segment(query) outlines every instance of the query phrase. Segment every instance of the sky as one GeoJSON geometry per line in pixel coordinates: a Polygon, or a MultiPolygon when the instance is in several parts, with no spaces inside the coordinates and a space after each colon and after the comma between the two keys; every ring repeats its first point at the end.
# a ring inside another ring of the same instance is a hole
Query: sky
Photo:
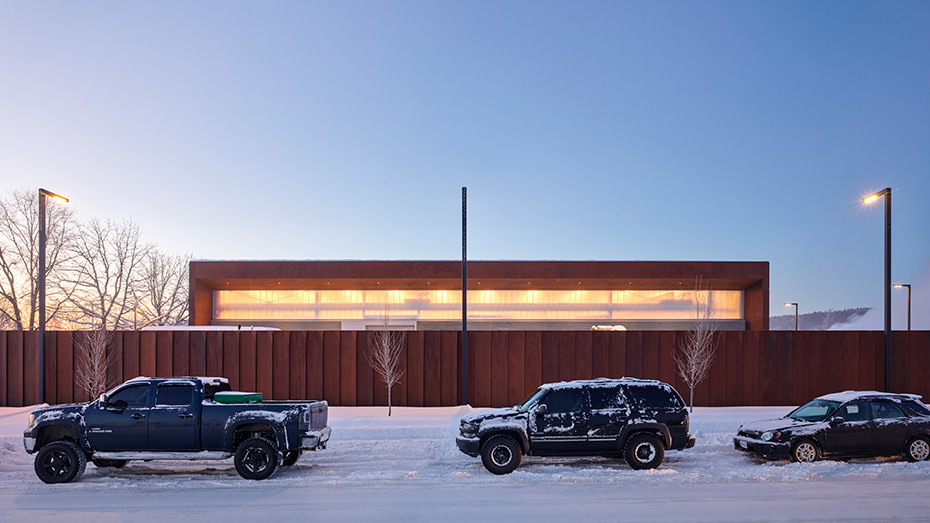
{"type": "Polygon", "coordinates": [[[930,2],[551,2],[543,1],[151,2],[0,2],[0,193],[40,186],[68,197],[79,218],[131,219],[163,251],[206,259],[459,259],[461,255],[461,187],[468,186],[468,258],[474,260],[769,260],[772,315],[792,313],[783,302],[799,302],[801,312],[882,305],[883,204],[861,205],[861,197],[887,186],[893,189],[893,280],[906,284],[930,272],[930,66],[930,2]]]}

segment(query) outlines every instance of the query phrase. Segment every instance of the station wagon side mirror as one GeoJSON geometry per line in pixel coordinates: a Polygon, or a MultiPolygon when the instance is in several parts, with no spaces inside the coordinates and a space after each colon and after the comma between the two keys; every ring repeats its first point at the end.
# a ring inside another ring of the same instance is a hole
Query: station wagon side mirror
{"type": "Polygon", "coordinates": [[[541,405],[540,405],[536,408],[535,413],[537,416],[541,416],[547,414],[548,410],[547,405],[543,404],[541,405]]]}
{"type": "Polygon", "coordinates": [[[837,416],[831,420],[830,424],[834,426],[843,424],[846,420],[843,417],[837,416]]]}

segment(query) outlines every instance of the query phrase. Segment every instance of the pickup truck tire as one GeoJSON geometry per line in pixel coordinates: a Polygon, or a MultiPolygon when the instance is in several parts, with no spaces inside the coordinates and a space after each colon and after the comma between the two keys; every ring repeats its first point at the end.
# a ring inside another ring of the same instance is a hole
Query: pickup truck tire
{"type": "Polygon", "coordinates": [[[293,466],[298,461],[301,456],[301,451],[290,451],[284,454],[284,458],[281,466],[293,466]]]}
{"type": "Polygon", "coordinates": [[[273,442],[266,438],[260,437],[253,437],[240,444],[236,450],[234,460],[235,467],[240,476],[246,479],[261,480],[268,478],[275,472],[282,462],[282,457],[273,442]]]}
{"type": "Polygon", "coordinates": [[[101,459],[92,459],[92,463],[99,468],[121,468],[127,464],[129,460],[115,460],[101,459]]]}
{"type": "Polygon", "coordinates": [[[69,441],[57,441],[46,445],[40,449],[36,456],[34,466],[36,474],[42,482],[49,484],[66,483],[78,479],[84,472],[86,465],[86,456],[77,444],[69,441]]]}
{"type": "Polygon", "coordinates": [[[628,438],[624,447],[624,454],[625,460],[631,468],[639,470],[657,468],[662,462],[664,458],[664,446],[658,437],[654,434],[647,432],[640,432],[632,435],[628,438]]]}
{"type": "Polygon", "coordinates": [[[496,435],[488,439],[481,448],[481,453],[482,461],[486,469],[491,472],[498,475],[510,473],[518,467],[521,461],[522,455],[521,449],[519,445],[512,437],[505,435],[496,435]]]}

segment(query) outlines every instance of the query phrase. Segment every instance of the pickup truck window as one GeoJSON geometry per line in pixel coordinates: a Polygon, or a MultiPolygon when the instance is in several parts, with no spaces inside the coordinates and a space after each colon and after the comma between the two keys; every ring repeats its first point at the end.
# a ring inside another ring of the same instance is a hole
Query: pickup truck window
{"type": "Polygon", "coordinates": [[[129,386],[120,390],[112,395],[108,399],[108,403],[113,405],[120,401],[125,401],[128,408],[144,408],[148,406],[148,398],[150,385],[147,383],[143,384],[129,386]]]}
{"type": "Polygon", "coordinates": [[[156,397],[156,405],[161,406],[187,406],[192,403],[194,392],[193,386],[189,385],[162,385],[157,388],[156,397]]]}

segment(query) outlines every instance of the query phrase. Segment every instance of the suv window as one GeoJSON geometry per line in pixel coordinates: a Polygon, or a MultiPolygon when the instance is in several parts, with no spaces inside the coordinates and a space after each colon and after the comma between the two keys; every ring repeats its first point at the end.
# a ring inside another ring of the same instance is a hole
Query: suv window
{"type": "Polygon", "coordinates": [[[583,410],[582,389],[577,388],[552,390],[539,404],[546,404],[549,414],[559,413],[580,412],[583,410]]]}
{"type": "Polygon", "coordinates": [[[610,410],[623,409],[625,406],[625,401],[620,387],[590,387],[589,392],[592,410],[610,410]]]}
{"type": "Polygon", "coordinates": [[[843,417],[846,422],[857,421],[869,421],[870,419],[868,403],[864,401],[859,401],[842,406],[835,415],[838,416],[843,417]]]}
{"type": "Polygon", "coordinates": [[[162,385],[157,388],[156,399],[156,405],[163,406],[187,406],[192,404],[194,388],[190,385],[162,385]]]}
{"type": "Polygon", "coordinates": [[[150,385],[147,383],[145,384],[133,385],[122,389],[110,396],[107,401],[110,405],[114,405],[120,401],[125,401],[128,408],[143,408],[148,406],[148,398],[150,385]]]}
{"type": "Polygon", "coordinates": [[[900,407],[890,402],[884,401],[872,401],[872,410],[873,418],[878,419],[886,419],[901,418],[906,417],[900,407]]]}
{"type": "Polygon", "coordinates": [[[633,403],[643,408],[658,409],[679,409],[684,406],[679,399],[677,395],[668,387],[661,385],[627,385],[626,390],[632,399],[633,403]]]}

